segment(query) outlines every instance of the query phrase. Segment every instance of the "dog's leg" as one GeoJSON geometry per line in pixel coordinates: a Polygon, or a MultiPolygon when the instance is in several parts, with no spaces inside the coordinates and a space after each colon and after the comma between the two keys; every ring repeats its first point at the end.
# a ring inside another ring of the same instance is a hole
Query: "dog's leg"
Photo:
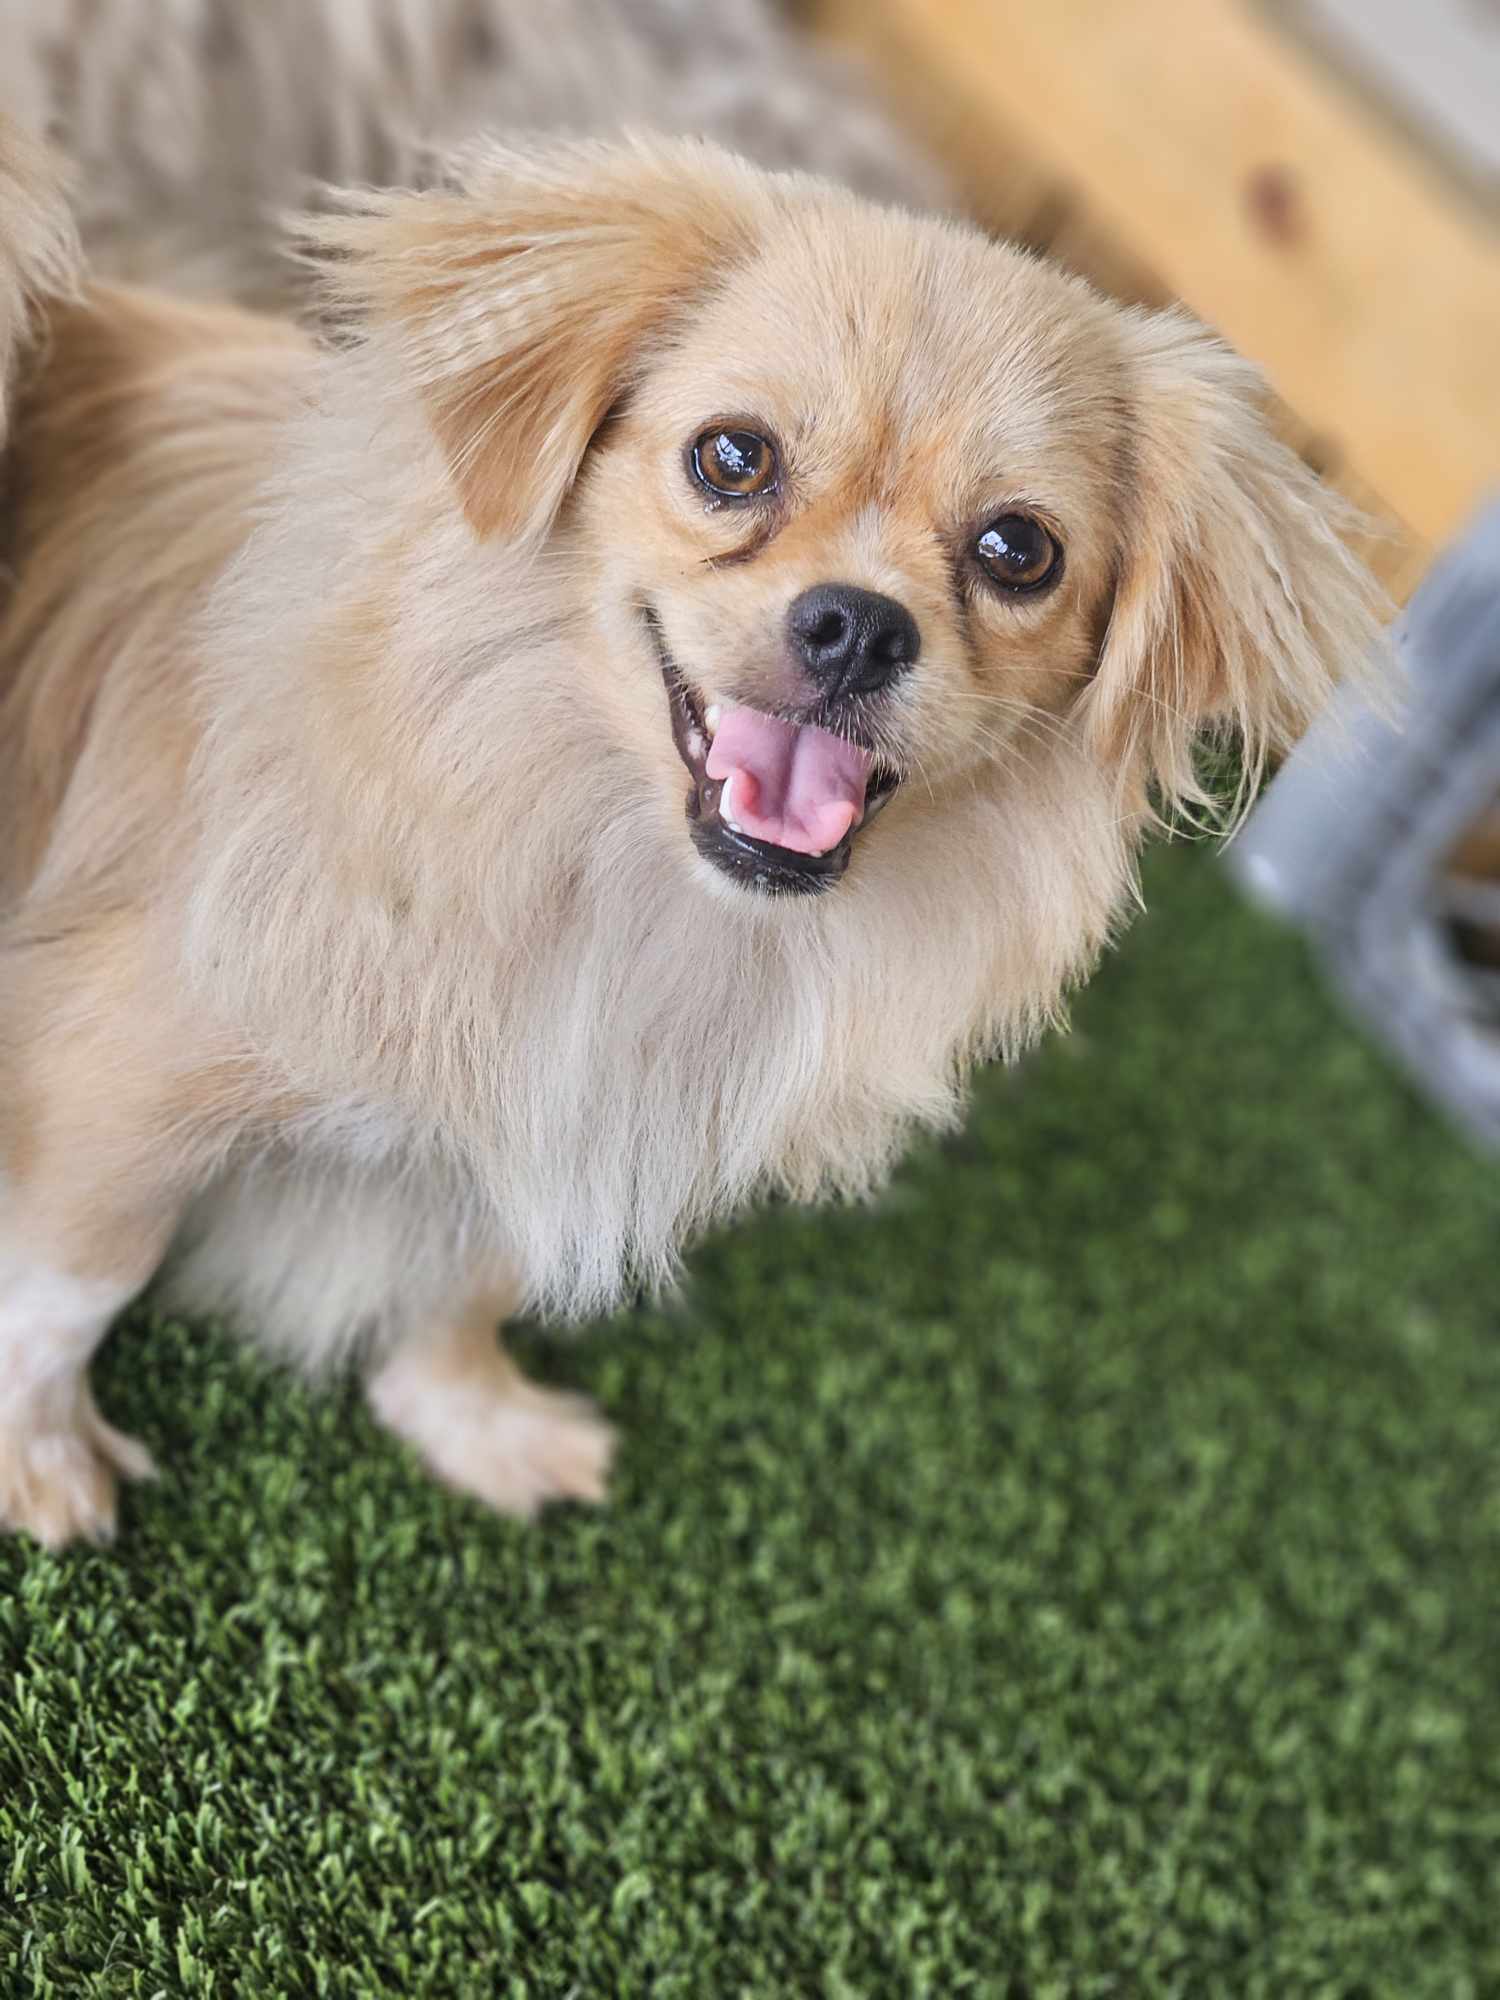
{"type": "Polygon", "coordinates": [[[496,1326],[515,1301],[492,1298],[476,1303],[452,1324],[407,1337],[376,1366],[367,1383],[370,1403],[381,1422],[415,1448],[430,1470],[452,1487],[474,1495],[505,1514],[531,1519],[545,1502],[558,1499],[603,1500],[614,1444],[613,1433],[585,1398],[542,1388],[528,1381],[500,1344],[496,1326]]]}
{"type": "Polygon", "coordinates": [[[0,954],[0,1024],[5,1028],[0,1080],[0,1529],[25,1530],[53,1548],[79,1537],[103,1541],[114,1530],[116,1478],[148,1476],[152,1468],[146,1449],[105,1422],[92,1397],[87,1369],[113,1318],[147,1282],[164,1254],[187,1190],[193,1114],[182,1092],[183,1037],[164,1026],[165,1007],[128,976],[135,962],[133,933],[74,924],[46,943],[0,954]]]}
{"type": "MultiPolygon", "coordinates": [[[[134,1206],[103,1227],[101,1211],[93,1207],[87,1231],[54,1227],[55,1210],[45,1226],[29,1190],[0,1202],[0,1529],[25,1530],[53,1549],[79,1537],[101,1541],[114,1532],[116,1477],[146,1478],[154,1471],[146,1448],[108,1424],[97,1409],[88,1380],[88,1364],[114,1317],[149,1278],[165,1248],[171,1222],[164,1215],[143,1216],[134,1206]]],[[[98,1191],[75,1184],[66,1205],[84,1204],[98,1191]]]]}

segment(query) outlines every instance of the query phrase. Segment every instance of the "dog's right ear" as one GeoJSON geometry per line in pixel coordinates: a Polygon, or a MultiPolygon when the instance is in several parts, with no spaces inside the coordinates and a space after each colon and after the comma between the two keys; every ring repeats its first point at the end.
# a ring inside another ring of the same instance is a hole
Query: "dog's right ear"
{"type": "Polygon", "coordinates": [[[455,184],[423,193],[361,194],[345,198],[341,212],[305,225],[335,308],[352,309],[374,339],[394,342],[404,374],[423,395],[465,512],[476,534],[522,540],[544,537],[571,487],[595,429],[629,385],[644,344],[686,306],[712,292],[727,270],[750,255],[786,187],[705,142],[639,142],[612,145],[574,143],[526,153],[489,148],[460,162],[455,184]]]}
{"type": "Polygon", "coordinates": [[[30,329],[39,302],[47,296],[71,296],[76,292],[82,260],[62,173],[46,149],[7,118],[0,116],[0,445],[7,429],[6,392],[12,367],[30,329]]]}
{"type": "Polygon", "coordinates": [[[1235,737],[1242,780],[1238,804],[1249,805],[1267,760],[1289,751],[1343,679],[1383,675],[1382,593],[1348,544],[1364,524],[1276,437],[1265,418],[1266,389],[1258,371],[1182,312],[1128,312],[1120,323],[1128,360],[1128,535],[1123,537],[1109,626],[1082,709],[1097,754],[1123,772],[1151,780],[1165,809],[1189,814],[1209,803],[1198,774],[1194,748],[1204,738],[1235,737]]]}

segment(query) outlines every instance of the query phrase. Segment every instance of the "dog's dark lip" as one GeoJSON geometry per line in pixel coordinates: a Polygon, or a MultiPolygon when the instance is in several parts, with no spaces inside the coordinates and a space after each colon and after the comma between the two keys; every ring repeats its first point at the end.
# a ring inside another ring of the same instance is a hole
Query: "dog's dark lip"
{"type": "MultiPolygon", "coordinates": [[[[872,770],[863,813],[838,845],[818,857],[756,839],[730,827],[718,816],[722,785],[707,775],[706,764],[710,739],[701,698],[671,654],[655,607],[643,600],[639,607],[667,692],[674,744],[691,781],[685,806],[690,835],[698,851],[722,872],[749,887],[771,894],[818,894],[833,886],[846,873],[857,836],[885,805],[900,783],[900,773],[878,760],[872,770]]],[[[781,715],[778,719],[824,727],[833,726],[815,714],[781,715]]]]}

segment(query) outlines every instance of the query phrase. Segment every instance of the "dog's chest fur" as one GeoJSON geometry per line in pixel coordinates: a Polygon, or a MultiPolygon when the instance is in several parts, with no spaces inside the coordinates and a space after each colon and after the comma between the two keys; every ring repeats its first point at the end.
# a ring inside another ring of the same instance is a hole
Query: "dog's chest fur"
{"type": "MultiPolygon", "coordinates": [[[[939,863],[917,825],[864,857],[867,878],[773,923],[693,880],[691,852],[659,854],[625,815],[595,833],[593,850],[574,871],[518,889],[511,950],[487,936],[391,931],[386,919],[332,907],[321,941],[302,923],[296,952],[263,959],[250,1006],[275,1016],[281,1057],[312,1072],[335,1048],[343,1077],[368,1087],[340,1099],[327,1084],[312,1093],[333,1107],[227,1176],[193,1219],[198,1246],[184,1270],[195,1303],[227,1304],[289,1349],[338,1353],[376,1321],[394,1327],[434,1310],[460,1268],[482,1289],[509,1271],[532,1306],[574,1314],[605,1310],[633,1286],[668,1280],[685,1240],[772,1185],[801,1197],[863,1191],[883,1178],[915,1124],[942,1125],[958,1113],[965,1074],[979,1053],[1025,1039],[1073,972],[1048,908],[1068,897],[1081,920],[1068,937],[1097,941],[1119,883],[1106,869],[1084,884],[1060,867],[1006,880],[1005,843],[976,825],[973,876],[936,927],[922,872],[939,863]],[[331,1031],[329,995],[344,996],[346,1037],[331,1031]],[[297,993],[319,996],[316,1022],[303,1001],[301,1045],[297,993]]],[[[321,885],[266,870],[237,913],[267,936],[291,935],[275,913],[285,897],[305,911],[321,885]]],[[[243,896],[256,873],[243,850],[236,878],[243,896]]]]}

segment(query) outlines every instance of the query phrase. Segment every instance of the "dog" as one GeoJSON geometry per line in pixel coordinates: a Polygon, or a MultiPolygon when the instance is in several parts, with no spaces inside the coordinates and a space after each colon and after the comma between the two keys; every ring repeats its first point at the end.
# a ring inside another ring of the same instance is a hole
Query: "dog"
{"type": "Polygon", "coordinates": [[[881,1183],[914,1128],[951,1125],[976,1062],[1016,1053],[1052,1021],[1136,900],[1136,854],[1158,818],[1205,805],[1195,746],[1231,734],[1252,782],[1376,643],[1378,596],[1342,536],[1340,505],[1266,427],[1257,372],[1180,312],[1131,309],[966,225],[891,208],[686,138],[473,145],[425,192],[355,192],[303,225],[330,331],[84,277],[51,161],[15,128],[0,158],[0,358],[5,362],[5,578],[0,597],[0,1518],[52,1546],[112,1531],[118,1477],[146,1474],[148,1455],[100,1415],[86,1371],[113,1317],[156,1274],[185,1307],[223,1314],[305,1369],[359,1366],[376,1416],[447,1482],[513,1515],[604,1493],[612,1437],[592,1408],[527,1383],[495,1338],[511,1314],[592,1315],[674,1274],[683,1245],[760,1195],[859,1196],[881,1183]]]}

